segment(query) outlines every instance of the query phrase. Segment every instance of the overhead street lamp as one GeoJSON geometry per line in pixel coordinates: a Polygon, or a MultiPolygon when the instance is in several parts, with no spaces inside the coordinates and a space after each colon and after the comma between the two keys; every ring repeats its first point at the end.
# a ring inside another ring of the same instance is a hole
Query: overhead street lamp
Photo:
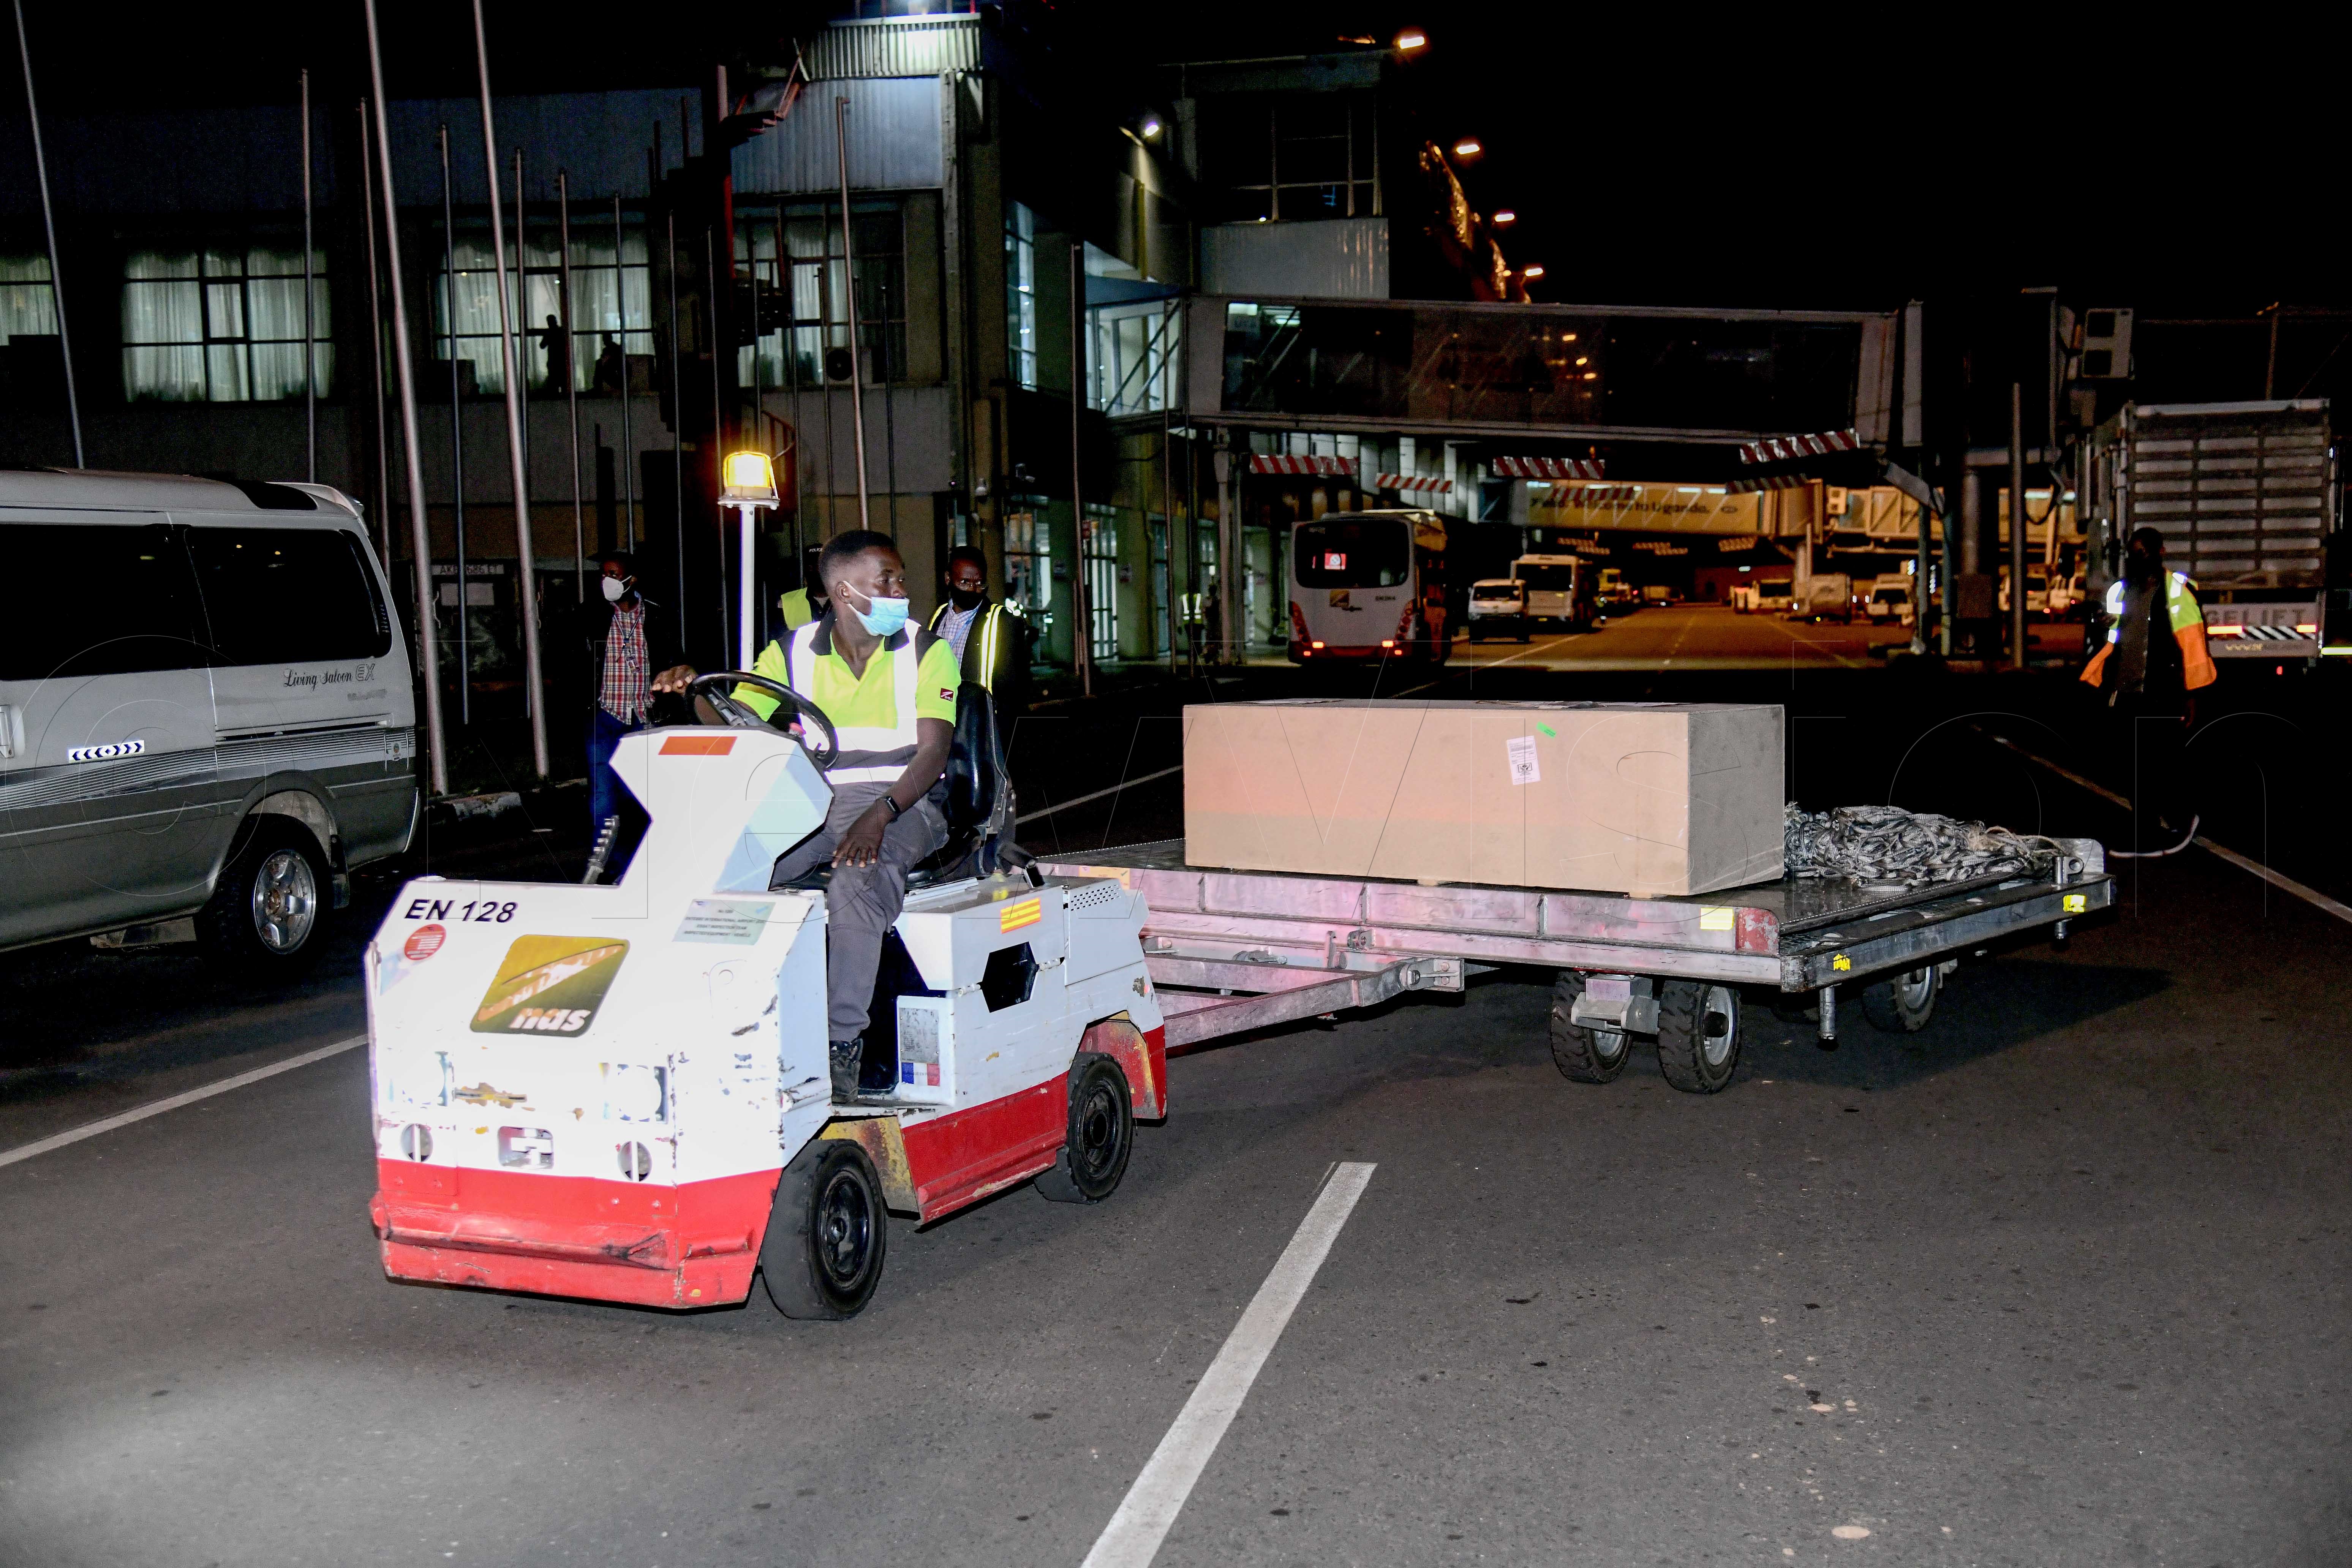
{"type": "Polygon", "coordinates": [[[771,457],[756,450],[730,453],[722,463],[723,489],[719,500],[721,508],[737,508],[740,518],[739,608],[739,669],[750,671],[755,657],[756,515],[761,510],[776,508],[780,503],[771,457]]]}
{"type": "Polygon", "coordinates": [[[1540,264],[1530,264],[1522,268],[1521,274],[1524,279],[1532,280],[1543,278],[1547,269],[1540,264]]]}
{"type": "Polygon", "coordinates": [[[1395,47],[1400,54],[1408,56],[1425,47],[1428,41],[1425,34],[1421,29],[1406,29],[1399,34],[1395,41],[1395,47]]]}
{"type": "Polygon", "coordinates": [[[1453,148],[1454,154],[1457,159],[1465,160],[1475,159],[1483,153],[1483,145],[1474,138],[1465,138],[1455,142],[1453,148]]]}
{"type": "Polygon", "coordinates": [[[1490,222],[1496,227],[1507,227],[1516,222],[1517,215],[1513,209],[1505,208],[1497,211],[1491,216],[1490,222]]]}

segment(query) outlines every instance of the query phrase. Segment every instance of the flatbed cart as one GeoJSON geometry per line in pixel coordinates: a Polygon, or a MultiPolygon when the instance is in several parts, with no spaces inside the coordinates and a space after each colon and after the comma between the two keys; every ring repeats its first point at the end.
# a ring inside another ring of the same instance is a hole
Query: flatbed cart
{"type": "Polygon", "coordinates": [[[1377,1004],[1409,990],[1461,991],[1470,973],[1508,963],[1556,971],[1549,1042],[1559,1070],[1575,1081],[1609,1082],[1623,1069],[1634,1037],[1654,1037],[1664,1078],[1679,1090],[1711,1094],[1729,1083],[1739,1054],[1742,987],[1817,998],[1822,1039],[1835,1039],[1841,992],[1859,986],[1872,1023],[1902,1033],[1922,1028],[1958,956],[2039,930],[2063,938],[2068,921],[2110,907],[2115,892],[2098,841],[2058,838],[2048,877],[1990,876],[1913,888],[1793,878],[1690,898],[1637,898],[1599,893],[1212,868],[1187,865],[1182,839],[1042,858],[1040,868],[1068,879],[1114,879],[1144,898],[1143,950],[1171,1050],[1249,1030],[1377,1004]]]}

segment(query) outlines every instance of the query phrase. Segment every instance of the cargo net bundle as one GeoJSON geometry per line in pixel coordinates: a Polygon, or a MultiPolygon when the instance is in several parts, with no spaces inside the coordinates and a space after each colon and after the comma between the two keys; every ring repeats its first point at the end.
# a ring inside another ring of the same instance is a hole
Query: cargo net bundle
{"type": "Polygon", "coordinates": [[[1850,879],[1859,884],[1909,888],[1993,876],[2042,876],[2050,873],[2056,852],[2054,841],[1995,826],[1886,805],[1847,806],[1810,814],[1790,803],[1785,814],[1786,874],[1808,879],[1850,879]]]}

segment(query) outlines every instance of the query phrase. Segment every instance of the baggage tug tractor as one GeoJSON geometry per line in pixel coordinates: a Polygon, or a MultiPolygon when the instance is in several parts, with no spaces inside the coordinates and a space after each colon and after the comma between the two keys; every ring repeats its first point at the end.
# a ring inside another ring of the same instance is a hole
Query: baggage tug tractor
{"type": "Polygon", "coordinates": [[[831,794],[816,756],[723,698],[714,702],[735,727],[648,730],[622,739],[613,766],[652,818],[646,838],[614,886],[415,880],[402,890],[365,954],[379,1189],[371,1208],[388,1275],[400,1279],[681,1309],[742,1302],[758,1271],[778,1309],[793,1318],[845,1318],[863,1308],[883,1268],[890,1209],[929,1223],[1024,1180],[1051,1198],[1088,1203],[1108,1196],[1125,1170],[1134,1120],[1166,1114],[1165,1030],[1139,940],[1144,901],[1116,879],[1053,877],[1011,866],[975,876],[972,856],[928,885],[916,876],[884,959],[873,1039],[896,1037],[896,1083],[842,1105],[832,1100],[825,1026],[825,897],[821,889],[771,889],[772,867],[823,822],[831,794]]]}

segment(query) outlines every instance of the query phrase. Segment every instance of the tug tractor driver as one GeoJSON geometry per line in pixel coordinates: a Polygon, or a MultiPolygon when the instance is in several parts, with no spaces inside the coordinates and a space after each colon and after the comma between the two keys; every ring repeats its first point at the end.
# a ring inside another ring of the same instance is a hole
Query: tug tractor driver
{"type": "MultiPolygon", "coordinates": [[[[766,645],[752,672],[790,686],[822,710],[836,729],[841,754],[828,774],[834,797],[824,826],[778,860],[772,881],[781,887],[829,861],[835,869],[826,889],[828,1035],[833,1090],[837,1102],[855,1099],[883,940],[902,910],[908,872],[947,842],[947,824],[936,799],[950,749],[961,669],[947,642],[909,623],[905,566],[889,536],[859,529],[836,536],[823,548],[816,572],[831,607],[821,617],[766,645]]],[[[682,664],[655,678],[654,690],[683,693],[697,673],[682,664]]],[[[766,717],[779,700],[745,685],[734,696],[766,717]]]]}

